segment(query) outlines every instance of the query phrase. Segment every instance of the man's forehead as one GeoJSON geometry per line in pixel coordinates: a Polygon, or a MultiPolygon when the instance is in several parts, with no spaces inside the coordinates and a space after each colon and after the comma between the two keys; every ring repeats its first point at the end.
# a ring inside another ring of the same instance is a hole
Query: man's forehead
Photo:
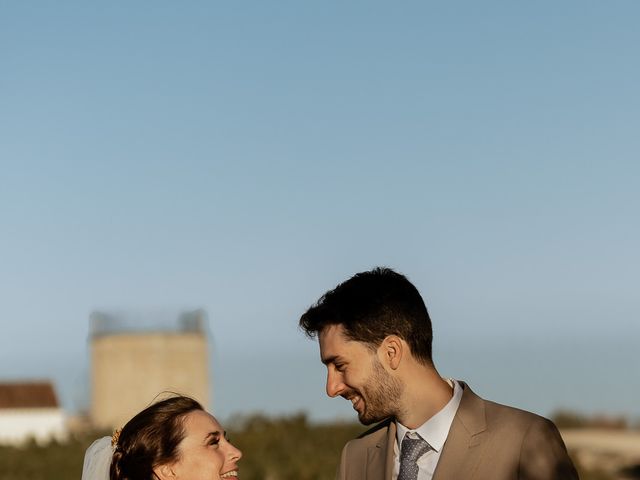
{"type": "Polygon", "coordinates": [[[336,352],[345,341],[345,339],[342,333],[342,325],[328,325],[321,330],[318,335],[319,344],[321,359],[326,364],[328,358],[335,356],[336,352]]]}
{"type": "Polygon", "coordinates": [[[318,338],[321,356],[324,356],[325,352],[329,355],[329,352],[337,349],[341,349],[346,346],[351,341],[347,337],[344,331],[344,327],[340,324],[332,324],[324,327],[318,334],[318,338]]]}
{"type": "Polygon", "coordinates": [[[344,328],[341,324],[328,325],[318,334],[321,362],[327,365],[338,360],[342,361],[355,355],[362,351],[368,350],[367,345],[362,342],[349,338],[346,334],[344,328]]]}
{"type": "Polygon", "coordinates": [[[322,329],[318,334],[318,338],[322,340],[322,339],[327,340],[340,339],[345,341],[348,340],[345,335],[344,328],[342,324],[329,324],[322,329]]]}

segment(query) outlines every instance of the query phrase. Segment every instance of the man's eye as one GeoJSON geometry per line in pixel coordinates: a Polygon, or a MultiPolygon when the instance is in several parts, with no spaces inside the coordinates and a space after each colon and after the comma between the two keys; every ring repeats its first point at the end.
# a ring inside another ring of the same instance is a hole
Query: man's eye
{"type": "Polygon", "coordinates": [[[335,367],[337,371],[342,372],[344,370],[345,366],[344,364],[336,364],[335,367]]]}

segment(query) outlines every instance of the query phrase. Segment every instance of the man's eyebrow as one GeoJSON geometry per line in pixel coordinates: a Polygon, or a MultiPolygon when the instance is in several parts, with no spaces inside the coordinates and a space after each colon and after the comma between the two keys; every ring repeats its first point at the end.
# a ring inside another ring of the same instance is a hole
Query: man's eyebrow
{"type": "Polygon", "coordinates": [[[339,361],[339,356],[335,355],[331,356],[330,356],[323,358],[321,358],[321,362],[325,365],[330,365],[328,364],[335,363],[338,359],[339,361]]]}

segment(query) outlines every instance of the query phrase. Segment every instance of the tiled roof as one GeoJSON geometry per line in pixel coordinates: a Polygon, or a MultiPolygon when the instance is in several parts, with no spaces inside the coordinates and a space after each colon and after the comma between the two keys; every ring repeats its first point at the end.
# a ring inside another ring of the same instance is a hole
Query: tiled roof
{"type": "Polygon", "coordinates": [[[0,409],[19,408],[53,408],[58,407],[57,399],[51,382],[43,381],[45,382],[12,382],[0,383],[0,409]]]}

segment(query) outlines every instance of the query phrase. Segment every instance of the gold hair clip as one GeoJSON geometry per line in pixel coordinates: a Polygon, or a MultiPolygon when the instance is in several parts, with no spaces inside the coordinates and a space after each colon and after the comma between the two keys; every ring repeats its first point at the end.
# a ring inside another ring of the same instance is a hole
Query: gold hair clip
{"type": "Polygon", "coordinates": [[[114,449],[117,448],[118,442],[120,435],[122,429],[116,429],[112,435],[111,440],[111,444],[114,449]]]}

